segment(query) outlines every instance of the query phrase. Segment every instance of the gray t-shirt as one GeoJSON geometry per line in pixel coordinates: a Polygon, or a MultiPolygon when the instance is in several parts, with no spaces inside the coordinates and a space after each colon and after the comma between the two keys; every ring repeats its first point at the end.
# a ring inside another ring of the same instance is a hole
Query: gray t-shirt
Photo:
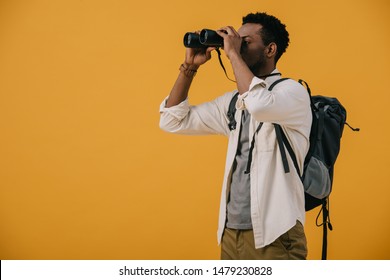
{"type": "Polygon", "coordinates": [[[244,174],[248,160],[249,150],[249,131],[250,115],[247,110],[243,110],[239,140],[235,160],[233,164],[232,178],[227,208],[227,222],[226,227],[234,229],[252,229],[250,205],[250,174],[244,174]]]}

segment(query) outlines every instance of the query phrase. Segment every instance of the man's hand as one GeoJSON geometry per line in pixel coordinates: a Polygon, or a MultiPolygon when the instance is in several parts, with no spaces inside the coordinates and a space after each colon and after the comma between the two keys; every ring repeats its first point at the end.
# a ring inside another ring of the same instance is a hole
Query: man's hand
{"type": "Polygon", "coordinates": [[[218,35],[224,38],[224,46],[223,48],[226,55],[229,59],[231,63],[235,77],[236,82],[238,91],[242,94],[249,90],[249,86],[255,74],[253,74],[244,60],[241,54],[242,39],[239,33],[231,26],[226,26],[217,31],[218,35]]]}
{"type": "MultiPolygon", "coordinates": [[[[186,48],[185,60],[180,69],[180,73],[171,91],[168,99],[166,103],[166,108],[168,108],[179,104],[187,98],[190,86],[192,82],[194,76],[198,68],[209,60],[211,59],[211,53],[216,47],[211,47],[207,48],[186,48]]],[[[200,34],[199,30],[195,33],[200,34]]]]}
{"type": "Polygon", "coordinates": [[[242,39],[236,30],[231,26],[226,26],[228,27],[223,27],[216,31],[218,35],[219,35],[224,38],[224,46],[223,48],[226,55],[229,59],[236,55],[240,55],[241,46],[242,42],[242,39]]]}
{"type": "MultiPolygon", "coordinates": [[[[207,48],[188,48],[186,49],[185,60],[184,64],[188,67],[193,70],[198,70],[199,66],[205,63],[209,60],[211,59],[211,52],[216,49],[214,48],[216,47],[211,47],[207,48]]],[[[200,32],[201,31],[196,31],[195,33],[199,34],[200,32]]]]}

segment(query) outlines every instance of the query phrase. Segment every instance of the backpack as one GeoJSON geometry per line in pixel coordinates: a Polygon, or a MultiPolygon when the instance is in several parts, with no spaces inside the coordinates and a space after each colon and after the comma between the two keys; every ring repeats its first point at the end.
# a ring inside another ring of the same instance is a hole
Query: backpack
{"type": "MultiPolygon", "coordinates": [[[[321,209],[317,217],[316,226],[323,226],[323,236],[322,259],[326,259],[327,251],[327,229],[333,230],[329,216],[329,196],[332,190],[332,186],[334,169],[334,165],[340,150],[340,142],[345,124],[354,131],[359,131],[360,129],[351,127],[346,121],[346,111],[342,104],[335,98],[317,95],[312,97],[311,91],[307,83],[299,79],[299,83],[305,86],[309,95],[311,104],[311,108],[313,119],[310,134],[310,144],[309,149],[304,161],[304,169],[301,178],[305,192],[305,210],[309,211],[321,205],[321,209]],[[322,211],[323,219],[322,224],[318,224],[318,219],[322,211]]],[[[301,174],[295,154],[284,132],[279,124],[274,124],[276,136],[284,168],[285,174],[290,172],[287,158],[286,149],[293,162],[296,171],[301,174]]],[[[230,102],[227,115],[229,120],[229,129],[234,130],[237,125],[234,117],[236,109],[235,106],[238,96],[237,92],[230,102]]],[[[253,136],[248,158],[247,173],[250,167],[256,132],[257,134],[263,124],[261,122],[253,136]]],[[[270,91],[279,83],[290,78],[282,78],[275,81],[268,89],[270,91]]]]}

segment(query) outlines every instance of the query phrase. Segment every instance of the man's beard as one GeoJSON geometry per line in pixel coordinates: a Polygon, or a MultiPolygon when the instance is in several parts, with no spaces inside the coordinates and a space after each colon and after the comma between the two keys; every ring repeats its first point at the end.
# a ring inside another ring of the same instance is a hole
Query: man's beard
{"type": "Polygon", "coordinates": [[[255,76],[259,76],[267,74],[270,74],[268,73],[262,73],[262,72],[265,67],[265,60],[264,58],[260,58],[258,61],[251,65],[248,65],[248,66],[251,71],[255,76]]]}

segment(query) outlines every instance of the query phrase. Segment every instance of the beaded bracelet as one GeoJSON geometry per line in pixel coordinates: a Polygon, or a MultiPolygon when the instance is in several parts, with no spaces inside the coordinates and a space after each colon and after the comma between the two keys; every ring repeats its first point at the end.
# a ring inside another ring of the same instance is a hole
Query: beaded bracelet
{"type": "Polygon", "coordinates": [[[192,69],[186,68],[184,64],[181,64],[179,68],[179,69],[185,76],[190,77],[194,77],[196,75],[197,71],[198,70],[194,70],[192,69]]]}

